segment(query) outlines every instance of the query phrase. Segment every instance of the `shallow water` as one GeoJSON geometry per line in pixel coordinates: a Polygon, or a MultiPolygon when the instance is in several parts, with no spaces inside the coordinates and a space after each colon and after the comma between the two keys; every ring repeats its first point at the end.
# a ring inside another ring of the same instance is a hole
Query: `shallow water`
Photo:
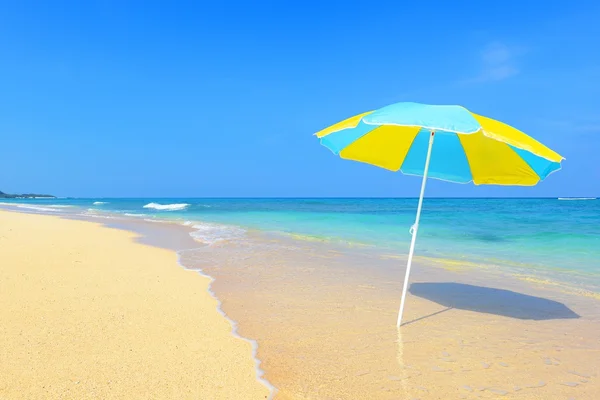
{"type": "MultiPolygon", "coordinates": [[[[495,268],[501,267],[524,279],[559,283],[600,297],[600,200],[516,199],[439,199],[425,199],[416,250],[416,257],[425,257],[447,268],[464,268],[468,266],[495,268]]],[[[214,199],[178,198],[174,199],[41,199],[4,201],[31,212],[46,212],[58,214],[72,213],[100,217],[122,216],[157,221],[175,221],[188,224],[194,231],[193,235],[198,241],[209,244],[225,240],[241,240],[249,231],[269,232],[309,242],[319,242],[355,248],[369,247],[382,254],[394,257],[403,256],[408,248],[410,239],[409,228],[413,223],[417,199],[214,199]]]]}

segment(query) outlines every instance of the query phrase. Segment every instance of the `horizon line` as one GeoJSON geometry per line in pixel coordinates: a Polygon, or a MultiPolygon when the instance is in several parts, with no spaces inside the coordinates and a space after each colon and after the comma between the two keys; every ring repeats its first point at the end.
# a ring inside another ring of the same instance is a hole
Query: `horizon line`
{"type": "MultiPolygon", "coordinates": [[[[13,200],[54,200],[58,199],[65,200],[72,199],[76,200],[79,199],[83,200],[88,199],[184,199],[188,198],[201,199],[418,199],[418,196],[81,196],[55,196],[57,197],[39,198],[22,198],[13,200]]],[[[554,199],[567,198],[571,199],[582,198],[595,199],[599,196],[585,196],[580,196],[509,196],[427,196],[423,199],[554,199]]]]}

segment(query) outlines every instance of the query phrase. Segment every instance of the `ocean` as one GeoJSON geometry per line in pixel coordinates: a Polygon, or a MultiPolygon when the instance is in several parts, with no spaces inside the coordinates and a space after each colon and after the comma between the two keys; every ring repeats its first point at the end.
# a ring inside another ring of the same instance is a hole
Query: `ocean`
{"type": "MultiPolygon", "coordinates": [[[[175,221],[195,227],[194,238],[207,244],[242,237],[248,229],[290,236],[298,240],[315,241],[351,246],[363,246],[387,253],[406,253],[410,240],[409,230],[414,221],[417,199],[368,198],[240,199],[182,198],[106,199],[27,199],[4,200],[4,204],[17,203],[23,210],[47,212],[60,214],[76,212],[84,215],[101,217],[120,216],[160,221],[175,221]]],[[[600,276],[600,201],[593,199],[588,200],[538,199],[425,198],[416,250],[418,256],[518,268],[528,271],[553,271],[575,276],[600,276]]]]}

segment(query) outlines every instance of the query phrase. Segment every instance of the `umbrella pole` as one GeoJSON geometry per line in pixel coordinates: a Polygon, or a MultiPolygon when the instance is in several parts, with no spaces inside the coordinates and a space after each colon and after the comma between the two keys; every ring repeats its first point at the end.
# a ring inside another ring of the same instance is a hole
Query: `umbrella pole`
{"type": "Polygon", "coordinates": [[[425,189],[429,166],[433,142],[434,140],[434,132],[432,131],[429,141],[423,177],[415,222],[410,231],[411,231],[412,236],[407,265],[401,301],[397,323],[398,329],[401,325],[409,279],[410,272],[414,250],[415,246],[419,223],[425,189]]]}

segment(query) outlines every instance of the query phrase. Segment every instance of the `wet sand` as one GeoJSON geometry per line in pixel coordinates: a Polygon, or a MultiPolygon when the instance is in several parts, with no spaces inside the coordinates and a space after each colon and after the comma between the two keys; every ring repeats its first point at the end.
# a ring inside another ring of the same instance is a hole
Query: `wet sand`
{"type": "Polygon", "coordinates": [[[133,241],[135,234],[87,222],[67,220],[52,216],[32,215],[0,211],[0,398],[5,399],[142,399],[189,399],[193,398],[228,399],[263,399],[268,397],[269,389],[257,379],[251,344],[232,335],[230,323],[217,311],[217,302],[208,292],[209,278],[181,268],[173,251],[150,247],[133,241]]]}
{"type": "Polygon", "coordinates": [[[600,313],[598,300],[565,294],[542,286],[536,287],[489,270],[486,274],[470,269],[458,273],[420,264],[415,267],[403,325],[398,332],[395,325],[403,275],[403,260],[352,250],[334,251],[330,246],[256,238],[244,244],[225,243],[200,252],[194,251],[182,254],[182,264],[201,268],[216,278],[214,290],[223,301],[223,310],[240,323],[240,334],[259,341],[258,357],[262,360],[266,378],[279,389],[278,399],[467,399],[490,398],[540,399],[600,399],[600,313]]]}

